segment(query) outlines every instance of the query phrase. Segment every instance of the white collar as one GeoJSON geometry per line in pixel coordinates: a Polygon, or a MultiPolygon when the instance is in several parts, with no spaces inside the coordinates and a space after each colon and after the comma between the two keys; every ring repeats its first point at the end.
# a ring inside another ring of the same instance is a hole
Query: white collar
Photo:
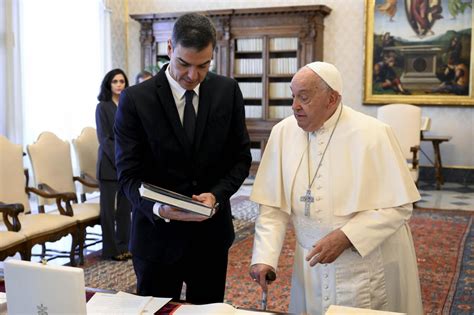
{"type": "MultiPolygon", "coordinates": [[[[178,82],[171,76],[170,71],[170,66],[169,64],[165,71],[166,76],[168,80],[172,93],[175,99],[177,99],[181,100],[184,96],[186,90],[180,86],[178,82]]],[[[194,88],[194,91],[199,98],[199,93],[200,83],[194,88]]]]}

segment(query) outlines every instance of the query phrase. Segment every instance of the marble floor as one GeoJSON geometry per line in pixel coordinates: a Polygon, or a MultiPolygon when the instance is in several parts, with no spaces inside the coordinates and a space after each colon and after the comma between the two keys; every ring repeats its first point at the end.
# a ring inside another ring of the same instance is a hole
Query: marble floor
{"type": "Polygon", "coordinates": [[[416,203],[416,206],[423,208],[430,208],[448,210],[461,210],[474,211],[474,184],[468,185],[464,185],[456,183],[445,183],[440,190],[436,190],[436,186],[432,183],[420,182],[418,185],[419,191],[422,199],[416,203]]]}

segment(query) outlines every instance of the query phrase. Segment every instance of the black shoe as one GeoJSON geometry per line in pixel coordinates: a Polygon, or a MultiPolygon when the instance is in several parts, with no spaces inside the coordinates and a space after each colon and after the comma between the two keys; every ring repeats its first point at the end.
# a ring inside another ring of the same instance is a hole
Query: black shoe
{"type": "Polygon", "coordinates": [[[112,256],[111,258],[112,260],[117,261],[127,261],[129,258],[124,255],[126,254],[118,254],[120,255],[112,256]]]}
{"type": "Polygon", "coordinates": [[[127,259],[131,259],[132,257],[132,253],[128,251],[125,252],[121,254],[127,258],[127,259]]]}

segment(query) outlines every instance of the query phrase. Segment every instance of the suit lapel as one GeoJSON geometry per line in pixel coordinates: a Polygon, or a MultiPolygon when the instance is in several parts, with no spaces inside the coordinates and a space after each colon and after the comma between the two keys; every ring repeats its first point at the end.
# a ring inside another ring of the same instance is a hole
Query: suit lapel
{"type": "Polygon", "coordinates": [[[187,138],[183,127],[181,123],[174,99],[168,81],[166,77],[165,71],[166,67],[163,67],[157,77],[157,91],[158,97],[165,113],[166,117],[170,124],[179,142],[185,150],[188,155],[191,155],[191,150],[192,148],[187,138]]]}
{"type": "Polygon", "coordinates": [[[211,106],[212,105],[211,100],[212,100],[210,86],[208,82],[209,78],[207,75],[206,78],[201,82],[200,89],[198,112],[197,116],[195,133],[194,144],[194,149],[199,148],[202,138],[207,122],[211,106]]]}

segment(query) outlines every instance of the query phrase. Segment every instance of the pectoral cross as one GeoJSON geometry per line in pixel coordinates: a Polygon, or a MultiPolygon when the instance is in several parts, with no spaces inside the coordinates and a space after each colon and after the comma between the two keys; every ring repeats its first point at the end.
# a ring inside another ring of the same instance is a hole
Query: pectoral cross
{"type": "Polygon", "coordinates": [[[311,203],[314,203],[314,198],[315,197],[311,196],[311,190],[307,188],[306,195],[300,197],[300,201],[304,202],[305,204],[304,215],[308,217],[310,216],[310,209],[311,203]]]}

